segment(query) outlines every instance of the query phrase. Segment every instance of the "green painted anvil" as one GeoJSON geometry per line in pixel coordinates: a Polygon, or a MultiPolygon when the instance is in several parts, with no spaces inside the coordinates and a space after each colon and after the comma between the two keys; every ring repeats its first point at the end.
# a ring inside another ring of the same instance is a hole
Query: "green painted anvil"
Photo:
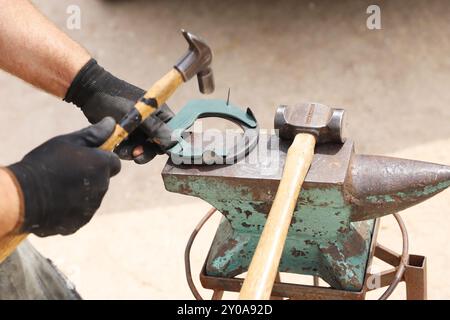
{"type": "MultiPolygon", "coordinates": [[[[450,186],[450,167],[431,163],[386,157],[355,154],[353,141],[348,140],[343,144],[324,144],[316,147],[314,159],[302,189],[290,228],[279,270],[285,272],[319,276],[334,288],[354,291],[362,289],[368,261],[375,218],[400,211],[427,199],[450,186]]],[[[240,162],[229,166],[217,165],[205,167],[180,165],[176,166],[169,161],[162,173],[166,190],[198,197],[206,201],[219,210],[223,215],[207,259],[206,271],[209,276],[233,277],[247,270],[279,184],[289,142],[282,141],[275,135],[260,135],[258,147],[240,162]]]]}

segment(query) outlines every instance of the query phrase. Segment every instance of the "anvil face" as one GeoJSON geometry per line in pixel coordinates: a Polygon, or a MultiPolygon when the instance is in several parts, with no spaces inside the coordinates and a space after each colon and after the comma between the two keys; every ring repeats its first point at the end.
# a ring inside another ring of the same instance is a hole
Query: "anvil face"
{"type": "MultiPolygon", "coordinates": [[[[450,171],[448,167],[426,163],[427,173],[439,170],[444,179],[429,174],[422,176],[420,181],[411,177],[411,184],[401,187],[396,181],[396,175],[405,185],[406,174],[410,173],[409,168],[419,169],[417,161],[355,155],[352,141],[348,140],[345,144],[324,144],[316,147],[314,159],[303,186],[292,220],[279,269],[283,272],[313,275],[318,275],[336,289],[351,290],[360,290],[363,285],[373,233],[374,221],[369,219],[387,214],[421,201],[450,185],[450,171]],[[371,175],[376,176],[377,185],[369,181],[371,175]],[[434,187],[425,192],[426,186],[423,181],[434,187]],[[370,166],[375,166],[375,172],[371,172],[370,166]],[[381,183],[384,178],[388,179],[387,183],[381,183]],[[384,199],[394,199],[394,201],[381,201],[384,199]],[[380,188],[379,183],[387,188],[380,188]]],[[[247,270],[266,220],[279,184],[289,143],[280,140],[275,136],[261,136],[259,144],[264,144],[272,153],[260,152],[261,148],[254,150],[246,159],[231,166],[174,166],[169,161],[162,173],[166,190],[199,197],[219,210],[224,216],[219,226],[207,260],[206,271],[209,276],[233,277],[247,270]]]]}

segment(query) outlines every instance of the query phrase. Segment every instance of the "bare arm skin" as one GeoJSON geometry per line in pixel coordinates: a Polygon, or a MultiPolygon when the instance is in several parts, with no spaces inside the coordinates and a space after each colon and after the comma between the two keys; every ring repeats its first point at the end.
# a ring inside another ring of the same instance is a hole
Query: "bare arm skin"
{"type": "Polygon", "coordinates": [[[13,230],[17,225],[18,227],[21,217],[21,204],[22,202],[20,196],[21,194],[12,175],[5,170],[7,169],[0,168],[0,234],[0,238],[4,236],[13,230]]]}
{"type": "Polygon", "coordinates": [[[73,79],[80,69],[90,58],[89,53],[81,46],[70,38],[53,24],[43,15],[27,0],[0,0],[0,68],[49,93],[58,97],[63,98],[73,79]]]}

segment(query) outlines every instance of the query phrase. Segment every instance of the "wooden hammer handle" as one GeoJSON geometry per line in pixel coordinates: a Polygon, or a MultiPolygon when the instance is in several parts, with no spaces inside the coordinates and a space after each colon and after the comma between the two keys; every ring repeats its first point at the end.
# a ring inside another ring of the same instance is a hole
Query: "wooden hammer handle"
{"type": "Polygon", "coordinates": [[[246,300],[266,300],[270,299],[273,286],[278,272],[278,268],[294,210],[296,206],[298,197],[303,183],[312,161],[313,157],[316,140],[312,134],[297,134],[294,140],[288,151],[283,174],[277,192],[255,252],[248,270],[247,276],[241,289],[239,299],[246,300]]]}
{"type": "MultiPolygon", "coordinates": [[[[160,106],[166,102],[167,100],[184,81],[180,73],[174,68],[152,86],[142,99],[137,102],[132,110],[117,124],[113,133],[109,139],[99,148],[108,151],[113,151],[118,144],[119,144],[131,133],[160,106]]],[[[27,236],[27,234],[20,234],[12,233],[0,239],[0,263],[10,255],[15,249],[27,236]]]]}
{"type": "Polygon", "coordinates": [[[0,263],[4,261],[7,257],[9,257],[16,248],[28,235],[29,234],[20,234],[12,233],[7,235],[0,239],[0,263]]]}
{"type": "Polygon", "coordinates": [[[132,110],[117,124],[113,133],[109,139],[99,148],[103,150],[111,151],[132,133],[137,127],[157,110],[157,108],[164,104],[173,93],[184,81],[180,72],[174,68],[152,86],[147,92],[142,99],[137,102],[132,110]]]}

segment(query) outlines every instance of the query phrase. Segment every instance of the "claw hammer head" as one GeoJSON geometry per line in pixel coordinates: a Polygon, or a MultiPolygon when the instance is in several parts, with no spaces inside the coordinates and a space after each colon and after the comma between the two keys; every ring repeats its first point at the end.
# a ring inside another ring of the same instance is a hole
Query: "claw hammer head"
{"type": "Polygon", "coordinates": [[[213,73],[211,68],[212,58],[212,51],[205,41],[194,35],[182,29],[182,33],[189,45],[188,51],[186,53],[178,62],[174,67],[180,72],[185,82],[189,80],[196,75],[197,75],[200,92],[207,94],[212,93],[215,89],[213,73]]]}
{"type": "Polygon", "coordinates": [[[339,109],[331,108],[325,105],[316,103],[304,103],[293,106],[289,106],[281,105],[277,110],[274,121],[274,128],[279,130],[279,136],[283,139],[292,140],[299,133],[308,133],[313,134],[316,138],[317,143],[325,143],[330,142],[339,143],[343,143],[345,140],[343,131],[344,127],[344,109],[339,109]]]}

